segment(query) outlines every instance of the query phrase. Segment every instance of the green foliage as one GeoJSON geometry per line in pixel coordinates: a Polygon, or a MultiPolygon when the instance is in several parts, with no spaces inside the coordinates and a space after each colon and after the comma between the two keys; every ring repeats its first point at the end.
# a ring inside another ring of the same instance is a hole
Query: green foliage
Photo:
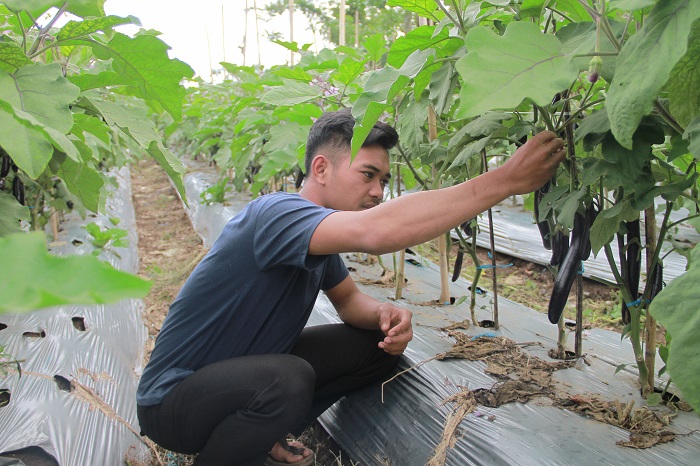
{"type": "MultiPolygon", "coordinates": [[[[163,144],[152,120],[152,114],[166,112],[175,120],[180,119],[183,98],[186,92],[180,81],[194,75],[189,65],[167,57],[168,46],[152,33],[143,31],[131,38],[113,29],[123,24],[138,24],[138,19],[104,15],[104,0],[5,0],[0,7],[0,145],[16,169],[0,180],[0,237],[3,259],[0,312],[20,312],[57,304],[72,303],[101,303],[129,297],[142,297],[148,290],[149,284],[134,276],[117,271],[93,257],[57,258],[48,254],[43,235],[25,231],[43,229],[54,210],[76,210],[82,214],[104,210],[110,169],[122,167],[131,157],[150,156],[159,162],[184,198],[183,165],[163,144]],[[16,196],[9,193],[23,184],[16,196]],[[69,21],[63,21],[66,13],[72,13],[69,21]]],[[[114,228],[104,231],[92,224],[87,226],[97,247],[111,251],[126,246],[125,231],[114,228]]]]}
{"type": "Polygon", "coordinates": [[[99,250],[107,250],[113,248],[123,248],[128,247],[129,241],[126,237],[128,234],[127,230],[115,228],[107,228],[103,231],[100,226],[94,222],[92,222],[84,226],[85,229],[92,237],[90,241],[97,249],[93,253],[93,255],[98,255],[102,252],[99,250]]]}
{"type": "Polygon", "coordinates": [[[700,249],[696,247],[692,252],[688,270],[668,285],[651,303],[650,312],[666,329],[673,336],[673,341],[668,344],[667,368],[674,381],[682,393],[685,400],[693,407],[695,411],[700,412],[700,361],[697,357],[700,346],[700,340],[697,336],[700,332],[700,313],[698,313],[698,302],[700,302],[700,290],[697,285],[700,281],[700,249]]]}
{"type": "Polygon", "coordinates": [[[6,265],[0,269],[0,313],[13,312],[25,312],[45,307],[71,303],[82,304],[102,304],[133,297],[141,298],[147,294],[151,286],[149,282],[128,273],[117,271],[108,264],[93,257],[85,256],[57,257],[47,252],[45,236],[37,232],[28,234],[20,233],[0,238],[0,256],[6,265]]]}
{"type": "Polygon", "coordinates": [[[620,50],[616,72],[610,87],[606,101],[611,121],[611,130],[620,144],[628,149],[632,149],[632,137],[643,116],[651,112],[653,105],[677,62],[687,51],[688,38],[693,22],[700,17],[700,2],[690,2],[686,0],[670,0],[657,3],[640,31],[629,39],[620,50]]]}
{"type": "Polygon", "coordinates": [[[222,177],[219,182],[216,183],[201,192],[200,196],[203,202],[207,205],[215,203],[224,203],[225,199],[226,193],[231,190],[231,186],[229,184],[230,180],[226,177],[222,177]]]}
{"type": "MultiPolygon", "coordinates": [[[[182,124],[170,133],[170,142],[184,153],[216,163],[237,189],[263,193],[300,179],[307,131],[322,112],[350,106],[356,122],[350,151],[355,155],[376,121],[386,121],[398,128],[401,141],[391,156],[407,187],[437,188],[452,185],[479,175],[484,170],[482,154],[491,165],[508,158],[528,137],[546,128],[567,139],[571,156],[562,166],[551,189],[539,205],[539,220],[546,221],[553,230],[569,234],[575,214],[595,204],[602,210],[589,231],[594,252],[612,254],[611,241],[625,230],[625,222],[642,217],[655,200],[668,205],[652,256],[659,257],[661,248],[680,248],[668,226],[670,212],[685,206],[691,213],[687,223],[698,223],[698,165],[700,154],[699,28],[700,3],[683,0],[612,0],[608,2],[581,2],[577,0],[499,0],[480,2],[436,2],[432,0],[388,0],[385,6],[404,21],[398,39],[393,36],[402,20],[383,30],[360,34],[361,47],[340,47],[313,52],[296,44],[283,44],[302,56],[296,66],[264,69],[223,64],[229,75],[222,84],[202,84],[189,90],[182,124]],[[433,23],[418,22],[417,14],[433,23]]],[[[294,2],[311,20],[313,27],[335,30],[337,3],[294,2]]],[[[639,320],[645,309],[643,303],[628,331],[638,361],[642,361],[639,320]]],[[[366,6],[368,16],[361,16],[361,31],[370,31],[363,21],[385,2],[368,0],[348,3],[348,11],[366,6]]],[[[286,9],[287,1],[273,2],[277,13],[286,9]]],[[[143,143],[136,129],[128,125],[131,137],[143,143]]],[[[646,394],[650,393],[649,381],[639,379],[646,394]]],[[[625,279],[617,274],[617,287],[626,288],[625,279]]],[[[81,102],[97,99],[89,94],[81,102]]],[[[11,52],[12,60],[23,60],[11,52]]]]}

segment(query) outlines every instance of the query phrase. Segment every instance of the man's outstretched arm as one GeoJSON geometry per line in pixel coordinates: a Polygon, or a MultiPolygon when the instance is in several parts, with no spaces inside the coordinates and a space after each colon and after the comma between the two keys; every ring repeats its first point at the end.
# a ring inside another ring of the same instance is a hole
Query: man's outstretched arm
{"type": "Polygon", "coordinates": [[[442,189],[421,192],[402,196],[365,211],[346,211],[333,213],[324,219],[315,230],[310,243],[309,253],[316,255],[346,252],[363,252],[379,254],[395,251],[431,240],[470,219],[512,195],[529,193],[540,187],[553,176],[565,156],[564,143],[551,132],[545,131],[535,136],[517,150],[503,166],[458,185],[442,189]]]}

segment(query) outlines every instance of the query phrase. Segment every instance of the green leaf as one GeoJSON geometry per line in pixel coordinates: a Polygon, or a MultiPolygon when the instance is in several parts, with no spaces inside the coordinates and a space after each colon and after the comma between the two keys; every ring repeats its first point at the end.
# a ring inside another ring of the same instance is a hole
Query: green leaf
{"type": "Polygon", "coordinates": [[[55,39],[59,42],[84,37],[99,31],[108,31],[119,25],[130,24],[140,25],[138,18],[131,16],[125,18],[112,15],[95,19],[88,19],[80,21],[69,21],[62,27],[55,39]]]}
{"type": "Polygon", "coordinates": [[[333,72],[332,77],[334,81],[343,85],[347,86],[354,82],[365,70],[365,61],[358,61],[348,58],[342,62],[337,71],[333,72]]]}
{"type": "Polygon", "coordinates": [[[148,147],[147,151],[166,173],[173,182],[183,202],[187,205],[187,198],[183,181],[183,177],[186,172],[186,170],[181,160],[173,154],[170,150],[163,146],[162,142],[160,140],[156,141],[152,141],[148,147]]]}
{"type": "Polygon", "coordinates": [[[620,223],[634,220],[638,218],[639,212],[631,207],[628,201],[622,201],[611,208],[600,212],[593,224],[590,231],[590,237],[592,250],[595,255],[605,245],[611,242],[614,236],[619,229],[620,223]]]}
{"type": "Polygon", "coordinates": [[[668,93],[670,104],[669,110],[682,126],[687,126],[695,117],[700,116],[700,22],[696,22],[688,39],[688,47],[686,53],[676,64],[672,71],[671,76],[666,86],[668,93]]]}
{"type": "Polygon", "coordinates": [[[556,37],[542,34],[538,26],[527,22],[516,22],[509,24],[504,36],[499,36],[490,29],[483,26],[475,27],[468,32],[465,41],[468,53],[457,61],[456,67],[463,80],[460,96],[460,105],[457,115],[463,118],[473,117],[489,110],[515,108],[527,97],[542,106],[549,104],[553,95],[569,86],[578,75],[578,70],[574,65],[571,58],[563,54],[561,44],[556,37]]]}
{"type": "Polygon", "coordinates": [[[382,33],[377,33],[367,37],[361,44],[365,49],[367,53],[367,60],[375,62],[379,62],[387,50],[386,47],[386,41],[382,33]]]}
{"type": "Polygon", "coordinates": [[[120,33],[115,33],[113,38],[106,45],[93,40],[81,39],[75,39],[66,42],[81,45],[91,45],[96,57],[105,60],[112,59],[112,64],[115,74],[115,85],[123,85],[127,80],[134,85],[137,91],[137,95],[147,101],[157,102],[177,121],[181,120],[181,112],[183,100],[186,93],[185,88],[179,83],[185,78],[190,78],[195,74],[190,66],[177,59],[169,59],[167,51],[170,47],[157,37],[150,35],[142,35],[132,38],[120,33]]]}
{"type": "Polygon", "coordinates": [[[557,202],[557,222],[568,229],[572,229],[576,212],[581,204],[581,200],[585,194],[587,189],[587,186],[583,186],[578,191],[574,191],[563,197],[557,202]]]}
{"type": "Polygon", "coordinates": [[[486,147],[490,141],[490,137],[485,137],[471,142],[465,145],[461,150],[450,166],[450,169],[463,165],[468,162],[471,157],[475,156],[480,154],[482,150],[486,148],[486,147]]]}
{"type": "Polygon", "coordinates": [[[654,4],[658,0],[611,0],[610,5],[610,9],[617,9],[629,11],[632,11],[645,8],[654,4]]]}
{"type": "Polygon", "coordinates": [[[405,10],[416,13],[420,16],[434,20],[435,22],[439,22],[445,15],[436,4],[434,0],[388,0],[387,5],[390,6],[397,6],[402,8],[405,10]]]}
{"type": "Polygon", "coordinates": [[[277,86],[272,88],[262,96],[261,101],[269,104],[281,106],[281,105],[290,106],[310,101],[321,96],[321,89],[308,83],[303,83],[285,79],[283,86],[277,86]]]}
{"type": "Polygon", "coordinates": [[[432,47],[448,38],[448,31],[444,29],[434,37],[435,26],[422,26],[412,30],[405,35],[396,39],[391,46],[387,59],[387,63],[396,68],[401,67],[408,57],[416,50],[424,50],[432,47]]]}
{"type": "Polygon", "coordinates": [[[10,73],[14,72],[15,70],[24,66],[33,64],[33,62],[29,59],[20,46],[13,42],[0,42],[0,70],[6,71],[10,73]]]}
{"type": "MultiPolygon", "coordinates": [[[[571,23],[564,26],[557,30],[556,37],[562,42],[562,52],[572,57],[574,62],[580,71],[588,71],[592,57],[590,56],[575,56],[589,54],[595,52],[596,48],[597,34],[596,32],[597,28],[595,22],[581,22],[579,23],[571,23]]],[[[602,64],[600,70],[600,74],[606,81],[610,81],[614,74],[617,60],[617,56],[601,56],[602,64]]],[[[617,52],[616,48],[607,37],[607,35],[601,33],[599,51],[602,52],[617,52]]],[[[623,23],[609,20],[612,31],[615,36],[621,36],[625,26],[623,23]]]]}
{"type": "Polygon", "coordinates": [[[90,256],[72,256],[63,258],[52,255],[47,250],[46,241],[42,232],[18,233],[0,239],[0,256],[5,264],[12,265],[0,268],[0,313],[31,311],[50,306],[69,304],[100,304],[113,302],[126,298],[143,298],[151,287],[151,283],[134,275],[119,271],[108,264],[90,256]]]}
{"type": "Polygon", "coordinates": [[[522,19],[531,18],[539,18],[542,14],[544,8],[545,0],[523,0],[519,10],[518,16],[522,19]]]}
{"type": "Polygon", "coordinates": [[[696,160],[700,160],[700,117],[697,117],[690,123],[683,134],[683,138],[689,140],[689,144],[688,148],[689,150],[696,160]]]}
{"type": "Polygon", "coordinates": [[[68,105],[78,97],[79,89],[64,78],[61,65],[57,63],[49,64],[34,64],[25,66],[12,73],[0,72],[0,99],[10,103],[16,108],[29,113],[41,123],[56,129],[65,134],[70,130],[73,124],[72,113],[68,105]]]}
{"type": "Polygon", "coordinates": [[[693,408],[696,412],[700,412],[700,359],[696,356],[700,350],[700,341],[697,337],[700,332],[700,314],[697,307],[700,302],[700,289],[697,285],[700,281],[700,248],[695,247],[691,252],[691,258],[687,271],[683,274],[677,277],[652,300],[649,311],[658,321],[673,337],[668,356],[667,367],[670,374],[685,399],[693,408]]]}
{"type": "Polygon", "coordinates": [[[431,51],[427,50],[423,51],[417,50],[408,58],[400,69],[396,69],[390,66],[386,66],[370,75],[365,85],[364,91],[357,99],[352,109],[352,113],[356,120],[351,146],[353,155],[357,153],[369,133],[383,112],[387,105],[421,70],[432,55],[431,51]]]}
{"type": "Polygon", "coordinates": [[[17,201],[13,195],[0,191],[0,212],[3,212],[0,216],[0,237],[19,232],[21,231],[19,220],[29,220],[30,216],[29,209],[27,206],[23,206],[17,201]]]}
{"type": "Polygon", "coordinates": [[[619,144],[617,140],[609,132],[604,138],[602,142],[602,154],[604,159],[615,165],[618,171],[625,177],[632,179],[638,178],[641,174],[643,168],[652,157],[652,144],[659,144],[664,142],[664,134],[662,129],[658,127],[646,126],[640,126],[634,135],[633,146],[629,150],[619,144]]]}
{"type": "Polygon", "coordinates": [[[52,7],[58,8],[65,4],[67,5],[67,11],[81,17],[94,16],[104,16],[104,4],[106,0],[71,0],[67,2],[64,0],[4,0],[2,3],[7,7],[15,11],[27,11],[32,14],[35,18],[52,7]]]}
{"type": "Polygon", "coordinates": [[[657,3],[646,20],[642,29],[625,43],[618,57],[616,71],[608,92],[606,103],[613,133],[622,146],[632,149],[632,137],[643,116],[651,112],[653,104],[675,65],[687,50],[688,38],[692,24],[700,15],[700,2],[684,0],[669,0],[657,3]]]}
{"type": "Polygon", "coordinates": [[[397,129],[401,135],[402,144],[410,150],[417,150],[423,141],[424,137],[422,129],[427,120],[428,114],[428,106],[429,102],[425,99],[417,102],[413,99],[406,99],[408,102],[406,108],[399,113],[397,125],[397,129]]]}
{"type": "Polygon", "coordinates": [[[575,22],[580,22],[584,21],[591,20],[591,18],[587,11],[581,5],[578,0],[554,0],[554,2],[550,2],[550,6],[556,6],[556,9],[564,13],[575,22]]]}
{"type": "Polygon", "coordinates": [[[621,371],[625,369],[627,365],[628,364],[619,364],[616,368],[614,374],[616,374],[621,371]]]}
{"type": "Polygon", "coordinates": [[[274,75],[296,81],[300,81],[306,83],[312,82],[313,76],[304,70],[300,68],[278,67],[271,71],[274,75]]]}
{"type": "Polygon", "coordinates": [[[52,165],[56,164],[54,171],[55,174],[65,181],[66,186],[71,193],[78,197],[86,208],[93,212],[99,212],[100,196],[101,189],[104,185],[104,181],[98,172],[85,163],[76,162],[69,158],[59,156],[54,158],[52,165]]]}
{"type": "Polygon", "coordinates": [[[581,120],[578,127],[575,131],[574,135],[575,137],[575,141],[578,141],[582,138],[584,138],[590,134],[600,134],[610,132],[610,122],[605,108],[600,109],[602,110],[595,111],[581,120]]]}
{"type": "Polygon", "coordinates": [[[650,393],[647,398],[646,402],[649,407],[657,406],[663,401],[660,393],[657,393],[653,392],[655,393],[650,393]]]}

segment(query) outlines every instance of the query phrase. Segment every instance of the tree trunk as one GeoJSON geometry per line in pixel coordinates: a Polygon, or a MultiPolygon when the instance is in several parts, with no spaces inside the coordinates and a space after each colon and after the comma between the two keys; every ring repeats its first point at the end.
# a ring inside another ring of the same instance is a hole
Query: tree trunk
{"type": "Polygon", "coordinates": [[[346,21],[346,0],[341,0],[339,8],[339,41],[337,45],[344,46],[346,42],[345,40],[346,30],[345,19],[346,21]]]}

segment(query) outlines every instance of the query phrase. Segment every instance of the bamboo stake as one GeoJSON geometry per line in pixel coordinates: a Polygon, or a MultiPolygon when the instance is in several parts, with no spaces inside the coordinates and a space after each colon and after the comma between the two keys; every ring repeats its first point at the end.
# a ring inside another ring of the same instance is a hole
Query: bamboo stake
{"type": "MultiPolygon", "coordinates": [[[[289,10],[290,32],[290,42],[294,42],[293,29],[293,22],[294,6],[294,2],[293,0],[289,0],[288,5],[289,10]]],[[[295,61],[294,56],[294,52],[290,50],[290,65],[294,67],[295,61]]]]}
{"type": "MultiPolygon", "coordinates": [[[[655,372],[656,343],[656,335],[657,325],[655,320],[649,311],[649,305],[646,306],[645,337],[645,363],[648,370],[647,377],[650,393],[653,393],[655,382],[654,376],[655,372]]],[[[645,210],[646,264],[647,262],[647,281],[654,280],[655,270],[651,268],[655,253],[658,246],[656,240],[657,231],[655,213],[655,207],[652,202],[652,206],[645,210]]],[[[648,288],[652,284],[647,284],[648,288]]]]}
{"type": "MultiPolygon", "coordinates": [[[[488,210],[489,227],[490,247],[492,263],[493,302],[493,314],[494,328],[499,330],[498,306],[497,275],[494,232],[492,210],[490,207],[488,210]]],[[[488,163],[486,155],[486,150],[482,149],[481,153],[484,173],[488,173],[488,163]]]]}
{"type": "MultiPolygon", "coordinates": [[[[395,299],[398,300],[402,299],[402,294],[404,282],[405,264],[405,248],[399,252],[399,258],[398,263],[396,266],[396,280],[395,299]]],[[[396,172],[397,198],[401,196],[401,178],[400,165],[397,165],[396,172]]]]}

